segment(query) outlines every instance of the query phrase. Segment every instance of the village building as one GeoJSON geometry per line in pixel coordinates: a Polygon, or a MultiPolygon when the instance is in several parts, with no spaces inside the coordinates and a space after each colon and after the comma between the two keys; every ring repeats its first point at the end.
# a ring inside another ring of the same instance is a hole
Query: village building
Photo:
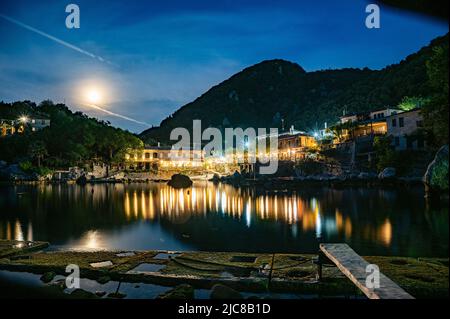
{"type": "Polygon", "coordinates": [[[31,117],[27,120],[27,124],[31,127],[32,132],[37,131],[50,126],[50,124],[51,120],[47,117],[42,115],[39,115],[31,117]]]}
{"type": "Polygon", "coordinates": [[[47,116],[43,115],[36,115],[32,116],[23,116],[17,119],[0,119],[0,134],[2,137],[16,134],[17,133],[22,133],[28,129],[34,132],[42,129],[49,126],[51,121],[47,116]]]}
{"type": "Polygon", "coordinates": [[[418,107],[412,110],[392,115],[387,118],[387,135],[392,137],[393,141],[392,142],[395,150],[417,150],[424,149],[426,145],[423,132],[421,131],[423,126],[423,118],[421,114],[421,111],[418,107]]]}
{"type": "Polygon", "coordinates": [[[316,139],[313,136],[301,131],[296,131],[292,126],[290,131],[286,133],[279,134],[278,139],[278,156],[279,160],[290,161],[295,161],[300,160],[306,158],[310,150],[318,146],[316,139]]]}
{"type": "Polygon", "coordinates": [[[13,135],[16,131],[15,125],[13,120],[4,119],[0,119],[0,136],[5,137],[3,136],[13,135]]]}
{"type": "Polygon", "coordinates": [[[389,117],[403,112],[402,110],[390,108],[385,108],[363,113],[343,115],[340,119],[340,123],[341,129],[340,136],[336,137],[333,144],[337,144],[362,138],[373,137],[377,135],[386,135],[388,130],[387,123],[387,118],[389,117]]]}
{"type": "Polygon", "coordinates": [[[201,167],[204,162],[204,150],[184,150],[174,151],[171,147],[153,146],[147,146],[141,151],[137,151],[133,154],[127,154],[125,157],[127,169],[142,170],[174,169],[179,168],[190,168],[201,167]]]}

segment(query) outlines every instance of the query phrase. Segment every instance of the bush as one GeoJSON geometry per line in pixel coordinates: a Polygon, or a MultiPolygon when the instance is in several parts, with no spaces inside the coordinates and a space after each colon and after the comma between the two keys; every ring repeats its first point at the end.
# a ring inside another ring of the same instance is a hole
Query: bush
{"type": "Polygon", "coordinates": [[[31,162],[29,161],[24,161],[19,163],[19,166],[21,170],[27,173],[31,173],[33,168],[33,166],[31,162]]]}
{"type": "Polygon", "coordinates": [[[399,160],[399,156],[397,152],[392,148],[391,139],[392,138],[383,136],[384,137],[377,136],[374,140],[374,147],[376,155],[376,167],[378,171],[382,171],[385,167],[391,167],[398,168],[399,160]]]}
{"type": "Polygon", "coordinates": [[[322,164],[314,160],[310,159],[306,159],[301,161],[296,164],[295,169],[299,170],[301,175],[314,175],[321,174],[324,172],[324,168],[322,164]]]}

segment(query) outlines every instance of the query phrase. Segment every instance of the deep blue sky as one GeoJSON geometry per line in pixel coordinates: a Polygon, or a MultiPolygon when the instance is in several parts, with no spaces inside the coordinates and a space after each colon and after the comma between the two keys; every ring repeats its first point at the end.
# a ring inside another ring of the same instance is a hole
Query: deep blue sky
{"type": "Polygon", "coordinates": [[[115,125],[137,132],[144,130],[145,126],[103,113],[83,105],[85,90],[94,86],[100,88],[104,97],[102,107],[114,112],[155,125],[182,105],[193,100],[211,87],[246,67],[266,59],[280,58],[296,62],[308,71],[331,68],[364,67],[379,69],[396,62],[426,45],[434,38],[449,31],[447,23],[381,6],[381,29],[367,29],[364,24],[367,1],[346,0],[340,1],[282,1],[248,0],[234,1],[178,0],[154,1],[132,0],[123,1],[105,0],[37,1],[15,0],[0,0],[0,13],[12,18],[110,61],[106,64],[10,22],[0,17],[0,100],[9,101],[28,99],[39,102],[44,99],[65,102],[74,110],[82,110],[90,115],[109,120],[115,125]],[[69,30],[65,26],[65,6],[70,3],[78,4],[81,11],[81,28],[69,30]]]}

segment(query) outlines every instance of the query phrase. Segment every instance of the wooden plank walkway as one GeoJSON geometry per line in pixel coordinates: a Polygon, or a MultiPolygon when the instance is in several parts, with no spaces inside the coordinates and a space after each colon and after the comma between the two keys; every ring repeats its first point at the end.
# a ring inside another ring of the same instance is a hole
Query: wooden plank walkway
{"type": "Polygon", "coordinates": [[[370,264],[356,253],[351,247],[346,244],[320,244],[320,251],[331,261],[370,299],[415,299],[389,278],[380,272],[380,288],[371,289],[366,287],[366,278],[370,274],[366,272],[366,267],[370,264]]]}

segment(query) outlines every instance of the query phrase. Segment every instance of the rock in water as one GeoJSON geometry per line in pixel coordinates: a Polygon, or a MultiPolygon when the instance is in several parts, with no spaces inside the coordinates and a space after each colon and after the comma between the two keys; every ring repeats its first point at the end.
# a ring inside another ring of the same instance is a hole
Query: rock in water
{"type": "Polygon", "coordinates": [[[384,169],[378,176],[379,179],[391,179],[396,177],[396,169],[392,167],[388,167],[384,169]]]}
{"type": "Polygon", "coordinates": [[[87,177],[84,175],[80,176],[80,177],[76,179],[76,183],[79,185],[85,185],[87,182],[87,177]]]}
{"type": "Polygon", "coordinates": [[[215,173],[212,178],[211,181],[215,184],[219,183],[220,181],[220,176],[216,173],[215,173]]]}
{"type": "Polygon", "coordinates": [[[158,296],[157,299],[180,299],[178,300],[185,299],[193,299],[194,297],[194,288],[191,286],[187,284],[183,284],[178,286],[173,289],[166,292],[158,296]]]}
{"type": "Polygon", "coordinates": [[[243,299],[242,295],[237,291],[231,288],[221,284],[217,284],[212,287],[211,295],[210,296],[211,299],[243,299]]]}
{"type": "Polygon", "coordinates": [[[448,191],[449,167],[449,148],[447,144],[439,149],[433,161],[429,165],[423,178],[423,181],[428,188],[433,191],[448,191]]]}
{"type": "Polygon", "coordinates": [[[191,179],[187,176],[182,174],[176,174],[172,176],[170,182],[169,180],[168,185],[173,187],[176,188],[186,188],[191,187],[193,183],[191,179]]]}
{"type": "Polygon", "coordinates": [[[71,298],[78,299],[93,299],[98,298],[95,294],[85,290],[81,289],[75,289],[70,295],[71,298]]]}
{"type": "Polygon", "coordinates": [[[53,272],[46,272],[48,273],[45,273],[40,277],[41,281],[45,282],[43,283],[48,283],[52,281],[55,277],[57,275],[53,272]]]}

